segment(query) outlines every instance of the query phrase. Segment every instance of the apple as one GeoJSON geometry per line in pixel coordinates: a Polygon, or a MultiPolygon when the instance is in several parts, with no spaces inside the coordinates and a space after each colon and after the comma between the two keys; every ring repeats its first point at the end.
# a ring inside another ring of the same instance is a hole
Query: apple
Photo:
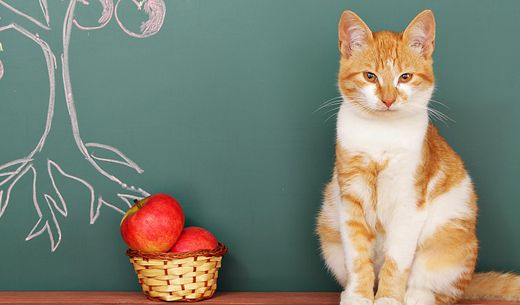
{"type": "Polygon", "coordinates": [[[180,204],[172,197],[166,194],[155,194],[136,202],[126,213],[121,222],[120,226],[122,238],[131,249],[146,252],[167,252],[175,243],[179,237],[184,226],[185,218],[180,204]]]}
{"type": "Polygon", "coordinates": [[[186,227],[182,232],[179,238],[173,247],[170,251],[176,253],[207,249],[214,249],[218,247],[218,242],[214,235],[206,229],[199,227],[186,227]]]}

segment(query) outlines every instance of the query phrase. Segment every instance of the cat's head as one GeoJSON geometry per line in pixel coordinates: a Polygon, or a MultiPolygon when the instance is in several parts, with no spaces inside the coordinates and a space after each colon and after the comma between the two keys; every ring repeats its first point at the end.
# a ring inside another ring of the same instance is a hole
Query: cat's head
{"type": "Polygon", "coordinates": [[[373,33],[360,17],[351,11],[345,11],[342,15],[339,24],[339,48],[341,53],[340,68],[338,79],[339,89],[344,99],[345,106],[361,114],[372,116],[395,116],[427,112],[426,108],[434,88],[434,79],[432,55],[435,44],[435,22],[433,14],[430,10],[425,10],[416,16],[402,33],[384,31],[373,33]]]}

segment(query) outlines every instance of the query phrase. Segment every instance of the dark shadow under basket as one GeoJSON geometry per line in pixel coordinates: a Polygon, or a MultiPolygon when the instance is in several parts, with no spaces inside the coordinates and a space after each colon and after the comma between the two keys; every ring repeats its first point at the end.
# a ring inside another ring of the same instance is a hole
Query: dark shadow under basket
{"type": "Polygon", "coordinates": [[[129,249],[126,253],[130,258],[130,261],[133,265],[144,294],[150,299],[154,300],[173,301],[197,301],[209,298],[216,292],[218,272],[221,265],[222,256],[226,254],[228,248],[224,245],[220,243],[216,249],[208,250],[202,250],[180,253],[147,253],[129,249]]]}

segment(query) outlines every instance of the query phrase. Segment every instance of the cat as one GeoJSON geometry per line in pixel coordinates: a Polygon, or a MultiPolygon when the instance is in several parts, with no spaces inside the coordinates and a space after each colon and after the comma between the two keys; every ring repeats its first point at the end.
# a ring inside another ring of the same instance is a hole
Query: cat
{"type": "Polygon", "coordinates": [[[491,272],[474,274],[478,245],[476,234],[477,196],[471,179],[461,159],[429,121],[428,107],[435,85],[432,56],[435,46],[435,20],[432,11],[426,10],[417,15],[402,33],[383,31],[373,33],[360,17],[351,11],[344,12],[339,23],[339,49],[341,54],[338,85],[342,100],[337,119],[336,159],[332,178],[326,187],[316,229],[326,265],[344,289],[341,294],[341,305],[440,305],[453,304],[460,299],[485,299],[520,300],[520,276],[491,272]]]}

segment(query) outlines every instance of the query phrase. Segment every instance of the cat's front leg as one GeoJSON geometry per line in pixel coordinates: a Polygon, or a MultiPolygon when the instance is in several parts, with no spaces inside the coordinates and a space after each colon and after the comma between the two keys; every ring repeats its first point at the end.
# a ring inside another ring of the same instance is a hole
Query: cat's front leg
{"type": "Polygon", "coordinates": [[[375,277],[373,261],[373,252],[375,240],[375,236],[370,227],[366,218],[368,214],[373,215],[372,193],[367,185],[366,172],[366,159],[361,155],[352,155],[338,145],[336,149],[336,160],[335,177],[338,183],[340,199],[336,203],[339,216],[339,229],[344,253],[347,281],[344,285],[344,290],[341,294],[341,305],[373,305],[375,277]]]}
{"type": "Polygon", "coordinates": [[[340,231],[345,254],[345,261],[347,273],[347,282],[344,290],[341,295],[341,301],[340,305],[372,305],[374,298],[374,286],[375,276],[371,253],[374,236],[370,231],[363,214],[361,199],[355,195],[351,194],[342,194],[340,212],[341,225],[340,226],[340,231]]]}
{"type": "Polygon", "coordinates": [[[425,212],[420,210],[413,205],[397,208],[392,219],[385,228],[386,233],[385,246],[385,257],[384,262],[379,272],[378,280],[378,287],[374,305],[402,305],[409,276],[410,269],[416,252],[418,238],[424,222],[425,216],[425,212]]]}

